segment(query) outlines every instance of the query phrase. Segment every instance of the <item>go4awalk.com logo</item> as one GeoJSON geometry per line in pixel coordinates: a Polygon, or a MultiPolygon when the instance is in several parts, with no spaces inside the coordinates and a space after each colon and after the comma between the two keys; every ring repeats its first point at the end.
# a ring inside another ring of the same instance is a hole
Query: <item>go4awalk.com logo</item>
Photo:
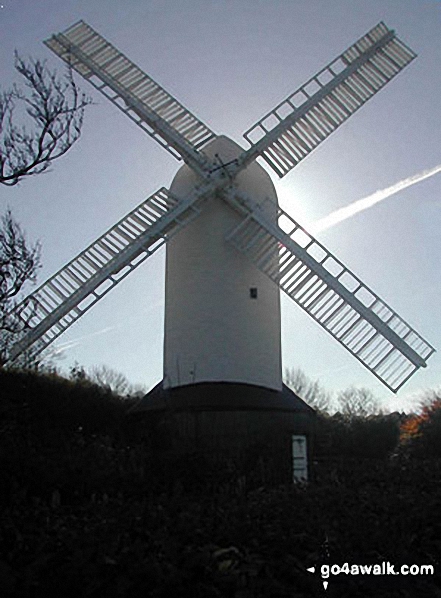
{"type": "Polygon", "coordinates": [[[335,564],[323,564],[319,567],[314,566],[307,568],[307,571],[314,574],[319,573],[321,577],[324,589],[328,588],[330,577],[337,576],[345,575],[357,577],[362,576],[420,576],[424,575],[429,576],[435,574],[434,565],[419,565],[415,564],[411,565],[404,564],[399,566],[392,564],[388,561],[384,561],[380,563],[359,565],[360,564],[351,564],[347,562],[341,565],[335,564]]]}

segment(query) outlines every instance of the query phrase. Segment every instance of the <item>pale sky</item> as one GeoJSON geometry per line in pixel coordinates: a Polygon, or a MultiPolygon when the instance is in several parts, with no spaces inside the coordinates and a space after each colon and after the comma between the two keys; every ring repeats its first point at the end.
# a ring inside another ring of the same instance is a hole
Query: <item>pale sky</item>
{"type": "MultiPolygon", "coordinates": [[[[219,134],[226,134],[246,148],[242,133],[287,96],[381,20],[419,55],[413,62],[307,158],[280,181],[271,171],[282,207],[307,228],[334,211],[424,171],[434,169],[441,163],[440,140],[441,101],[441,2],[413,0],[189,0],[172,1],[108,0],[2,0],[0,11],[0,71],[2,88],[14,80],[13,52],[47,59],[49,66],[62,70],[62,63],[41,42],[52,34],[60,32],[83,18],[219,134]]],[[[46,174],[25,181],[16,188],[0,188],[0,214],[9,205],[31,240],[40,239],[44,250],[40,284],[159,187],[169,185],[180,164],[83,80],[80,87],[92,96],[95,103],[87,112],[81,141],[46,174]]],[[[315,236],[437,349],[441,350],[440,296],[441,216],[441,172],[403,189],[315,236]]],[[[76,361],[85,367],[105,363],[150,388],[162,379],[164,276],[164,250],[158,252],[59,338],[58,346],[65,346],[64,359],[58,363],[66,369],[76,361]]],[[[439,351],[395,396],[293,302],[282,295],[282,346],[284,367],[299,367],[329,390],[338,391],[351,385],[369,387],[386,408],[408,407],[419,392],[441,386],[441,357],[439,351]]]]}

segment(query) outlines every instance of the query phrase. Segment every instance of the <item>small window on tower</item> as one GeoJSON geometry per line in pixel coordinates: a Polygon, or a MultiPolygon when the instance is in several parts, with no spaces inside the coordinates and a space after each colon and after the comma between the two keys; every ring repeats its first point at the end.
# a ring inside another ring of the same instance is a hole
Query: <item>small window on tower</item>
{"type": "Polygon", "coordinates": [[[250,298],[253,299],[257,299],[258,295],[258,292],[256,287],[251,287],[250,290],[250,298]]]}

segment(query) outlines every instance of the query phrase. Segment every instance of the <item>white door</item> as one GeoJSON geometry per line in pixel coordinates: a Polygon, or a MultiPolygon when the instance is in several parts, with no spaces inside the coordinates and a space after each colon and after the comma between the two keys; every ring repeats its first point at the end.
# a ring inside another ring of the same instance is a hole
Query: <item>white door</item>
{"type": "Polygon", "coordinates": [[[307,465],[307,443],[306,436],[302,435],[292,435],[292,449],[293,471],[293,482],[301,481],[303,482],[307,481],[308,476],[307,465]]]}

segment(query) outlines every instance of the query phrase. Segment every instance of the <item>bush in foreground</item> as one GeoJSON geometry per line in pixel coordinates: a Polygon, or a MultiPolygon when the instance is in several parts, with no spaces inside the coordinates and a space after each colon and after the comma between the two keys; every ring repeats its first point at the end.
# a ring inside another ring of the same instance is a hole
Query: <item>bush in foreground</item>
{"type": "MultiPolygon", "coordinates": [[[[77,598],[198,597],[271,598],[321,596],[323,591],[320,578],[305,569],[328,560],[332,563],[421,563],[439,565],[441,526],[439,522],[441,460],[418,461],[399,456],[392,458],[335,458],[317,463],[309,486],[249,487],[227,467],[214,469],[203,456],[179,457],[155,448],[166,441],[166,432],[158,423],[149,430],[124,417],[128,404],[93,388],[48,376],[35,378],[26,373],[0,374],[4,426],[0,442],[0,481],[2,508],[0,519],[0,595],[12,598],[77,598]]],[[[340,597],[431,597],[441,593],[438,577],[396,579],[340,576],[330,579],[329,591],[340,597]]]]}

